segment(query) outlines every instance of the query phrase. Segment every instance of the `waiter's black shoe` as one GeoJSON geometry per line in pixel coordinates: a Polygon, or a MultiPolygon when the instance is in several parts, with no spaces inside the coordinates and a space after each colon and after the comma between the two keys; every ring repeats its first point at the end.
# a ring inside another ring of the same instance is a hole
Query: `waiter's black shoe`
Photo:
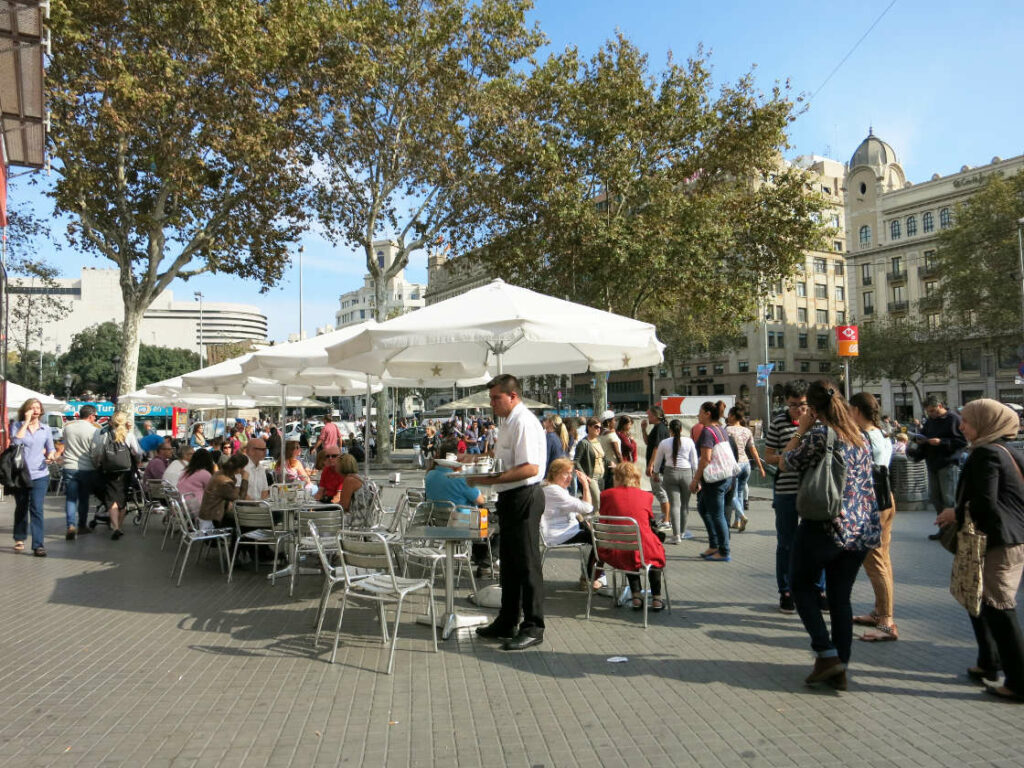
{"type": "Polygon", "coordinates": [[[481,637],[487,639],[495,639],[503,641],[508,641],[514,639],[516,633],[515,629],[511,629],[504,625],[501,625],[496,622],[492,622],[491,624],[476,628],[476,634],[481,637]]]}
{"type": "Polygon", "coordinates": [[[505,641],[503,645],[503,649],[508,651],[517,650],[524,650],[530,647],[543,643],[543,632],[536,634],[528,634],[520,633],[514,638],[505,641]]]}
{"type": "Polygon", "coordinates": [[[942,534],[941,530],[937,532],[929,535],[928,538],[930,540],[937,540],[941,539],[942,535],[942,534]]]}

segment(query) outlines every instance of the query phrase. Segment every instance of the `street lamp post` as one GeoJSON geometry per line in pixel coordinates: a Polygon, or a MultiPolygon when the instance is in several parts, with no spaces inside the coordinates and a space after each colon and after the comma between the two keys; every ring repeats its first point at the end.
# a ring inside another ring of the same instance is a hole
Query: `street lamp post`
{"type": "Polygon", "coordinates": [[[65,392],[65,401],[70,400],[70,395],[72,383],[72,377],[70,373],[66,373],[63,380],[64,384],[65,392]]]}
{"type": "MultiPolygon", "coordinates": [[[[902,395],[901,406],[903,410],[902,414],[907,421],[911,420],[906,417],[906,409],[907,387],[907,383],[905,380],[901,382],[901,389],[902,395]]],[[[912,411],[911,416],[912,418],[912,411]]]]}
{"type": "Polygon", "coordinates": [[[203,300],[204,296],[201,291],[195,291],[194,294],[199,303],[199,327],[198,331],[199,353],[199,364],[200,369],[204,367],[204,339],[203,316],[203,300]]]}
{"type": "Polygon", "coordinates": [[[654,389],[655,371],[653,367],[648,368],[649,388],[649,407],[653,407],[654,403],[654,389]]]}

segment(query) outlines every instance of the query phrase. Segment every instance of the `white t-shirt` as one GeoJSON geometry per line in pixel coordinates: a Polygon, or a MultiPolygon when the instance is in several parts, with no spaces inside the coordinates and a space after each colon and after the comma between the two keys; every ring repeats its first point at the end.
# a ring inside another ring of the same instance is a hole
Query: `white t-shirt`
{"type": "Polygon", "coordinates": [[[183,462],[179,459],[175,459],[169,464],[161,478],[163,482],[167,483],[176,488],[179,480],[187,467],[187,464],[183,462]]]}
{"type": "Polygon", "coordinates": [[[694,441],[688,436],[680,436],[680,444],[675,463],[672,459],[673,437],[668,438],[659,443],[652,461],[654,472],[661,473],[666,466],[682,469],[696,469],[698,465],[698,456],[694,441]]]}
{"type": "MultiPolygon", "coordinates": [[[[266,472],[256,464],[250,458],[246,467],[248,474],[247,499],[257,501],[262,499],[264,492],[268,490],[267,477],[266,472]]],[[[241,475],[238,476],[237,484],[241,483],[241,475]]]]}
{"type": "Polygon", "coordinates": [[[539,484],[542,480],[546,471],[546,460],[547,450],[545,433],[540,422],[520,401],[514,408],[500,429],[494,451],[495,457],[502,460],[505,471],[524,464],[536,465],[539,469],[535,476],[512,483],[495,484],[493,487],[498,493],[527,485],[539,484]]]}
{"type": "Polygon", "coordinates": [[[589,514],[593,509],[592,504],[585,502],[570,495],[567,490],[556,484],[546,484],[543,489],[545,500],[545,506],[541,522],[541,532],[545,545],[550,546],[564,543],[577,534],[580,529],[576,514],[589,514]]]}

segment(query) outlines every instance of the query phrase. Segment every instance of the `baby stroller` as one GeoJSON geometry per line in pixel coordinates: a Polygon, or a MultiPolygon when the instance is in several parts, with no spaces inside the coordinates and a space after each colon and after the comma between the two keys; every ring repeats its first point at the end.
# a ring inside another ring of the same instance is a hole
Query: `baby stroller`
{"type": "MultiPolygon", "coordinates": [[[[138,523],[141,519],[145,503],[142,486],[142,472],[138,468],[129,472],[126,488],[126,499],[125,520],[132,519],[138,523]]],[[[101,498],[96,507],[93,518],[88,524],[89,528],[94,530],[99,524],[105,524],[109,529],[111,525],[106,500],[101,498]]]]}

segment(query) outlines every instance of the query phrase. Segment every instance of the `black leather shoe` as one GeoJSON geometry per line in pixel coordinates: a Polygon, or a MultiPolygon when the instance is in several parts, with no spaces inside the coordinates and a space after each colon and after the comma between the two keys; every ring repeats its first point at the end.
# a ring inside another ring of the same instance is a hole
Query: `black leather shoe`
{"type": "Polygon", "coordinates": [[[505,641],[511,640],[517,635],[515,631],[495,622],[485,626],[477,627],[475,631],[478,636],[487,639],[495,639],[505,641]]]}
{"type": "Polygon", "coordinates": [[[504,642],[503,649],[508,651],[517,650],[523,650],[533,646],[543,643],[543,634],[536,635],[520,634],[515,637],[504,642]]]}

